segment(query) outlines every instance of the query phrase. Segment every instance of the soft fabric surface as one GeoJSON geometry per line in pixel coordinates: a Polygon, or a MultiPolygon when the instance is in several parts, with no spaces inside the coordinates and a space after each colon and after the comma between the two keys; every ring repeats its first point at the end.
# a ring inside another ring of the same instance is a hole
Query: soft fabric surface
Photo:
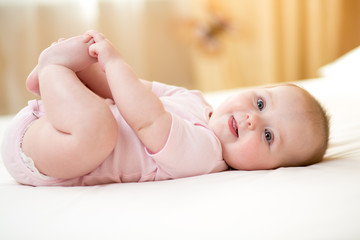
{"type": "MultiPolygon", "coordinates": [[[[265,171],[233,171],[168,181],[139,183],[116,184],[88,187],[30,187],[17,184],[8,174],[0,160],[0,239],[274,239],[278,240],[299,239],[360,239],[360,111],[359,80],[352,77],[342,77],[338,75],[299,82],[321,101],[331,116],[331,137],[330,146],[324,162],[307,167],[287,168],[265,171]]],[[[209,101],[216,104],[226,96],[226,92],[208,94],[209,101]]],[[[0,135],[2,132],[11,117],[1,117],[0,122],[0,135]]],[[[336,69],[337,73],[342,70],[336,69]]]]}

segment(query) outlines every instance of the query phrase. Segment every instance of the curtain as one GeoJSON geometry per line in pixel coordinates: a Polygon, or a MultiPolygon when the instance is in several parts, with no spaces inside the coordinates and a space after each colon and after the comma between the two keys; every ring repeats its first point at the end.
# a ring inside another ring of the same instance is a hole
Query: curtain
{"type": "Polygon", "coordinates": [[[318,77],[317,72],[320,67],[330,62],[360,44],[360,1],[356,0],[227,0],[220,1],[213,0],[198,0],[190,3],[194,20],[189,25],[199,33],[193,38],[192,61],[194,68],[194,80],[197,88],[211,90],[272,83],[318,77]]]}
{"type": "Polygon", "coordinates": [[[282,80],[292,80],[316,77],[318,68],[334,60],[338,57],[360,44],[360,1],[356,0],[305,0],[301,1],[291,0],[279,0],[275,10],[279,17],[277,20],[278,38],[277,48],[279,52],[278,77],[282,80]]]}

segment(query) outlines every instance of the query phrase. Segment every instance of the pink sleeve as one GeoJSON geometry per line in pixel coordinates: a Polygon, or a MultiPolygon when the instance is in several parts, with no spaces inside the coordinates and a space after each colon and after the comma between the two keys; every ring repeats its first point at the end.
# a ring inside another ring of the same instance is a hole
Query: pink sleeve
{"type": "Polygon", "coordinates": [[[212,131],[202,126],[193,124],[174,115],[172,115],[172,124],[170,133],[167,142],[161,151],[154,154],[148,153],[155,161],[158,167],[158,172],[156,178],[158,180],[178,178],[200,175],[215,172],[223,171],[228,168],[222,158],[220,143],[213,133],[212,131]]]}

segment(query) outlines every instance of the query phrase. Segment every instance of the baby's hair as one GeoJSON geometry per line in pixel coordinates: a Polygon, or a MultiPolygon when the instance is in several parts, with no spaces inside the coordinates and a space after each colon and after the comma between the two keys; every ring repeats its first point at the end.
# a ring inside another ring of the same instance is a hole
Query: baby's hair
{"type": "Polygon", "coordinates": [[[318,134],[320,141],[321,141],[318,146],[316,150],[308,157],[300,162],[294,163],[297,166],[306,166],[314,164],[322,161],[328,146],[330,130],[329,129],[329,117],[325,109],[315,97],[306,90],[298,85],[292,84],[285,84],[289,86],[295,87],[301,91],[308,103],[307,105],[310,106],[309,111],[307,111],[309,118],[310,122],[313,126],[311,127],[318,130],[313,134],[318,134]]]}

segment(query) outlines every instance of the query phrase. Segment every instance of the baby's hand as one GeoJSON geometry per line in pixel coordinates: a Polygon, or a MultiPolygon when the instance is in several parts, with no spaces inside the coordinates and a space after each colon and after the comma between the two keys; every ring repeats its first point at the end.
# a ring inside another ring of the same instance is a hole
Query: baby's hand
{"type": "Polygon", "coordinates": [[[89,30],[86,34],[92,37],[95,43],[90,46],[89,49],[89,53],[91,57],[97,58],[100,65],[103,71],[106,72],[106,68],[108,67],[110,63],[119,59],[121,59],[121,57],[117,50],[114,48],[112,44],[104,35],[93,30],[89,30]]]}

